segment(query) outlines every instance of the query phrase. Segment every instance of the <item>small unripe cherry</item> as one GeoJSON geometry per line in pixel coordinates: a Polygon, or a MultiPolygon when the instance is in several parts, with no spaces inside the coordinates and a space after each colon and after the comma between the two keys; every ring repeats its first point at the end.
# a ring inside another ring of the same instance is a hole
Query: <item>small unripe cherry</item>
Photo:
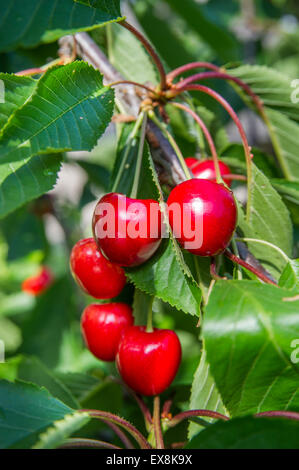
{"type": "Polygon", "coordinates": [[[47,266],[43,266],[37,274],[28,278],[23,281],[22,286],[23,291],[34,296],[37,296],[41,294],[46,290],[47,290],[52,283],[54,279],[54,277],[51,271],[47,266]]]}
{"type": "Polygon", "coordinates": [[[169,221],[174,235],[182,246],[190,252],[200,256],[213,256],[222,252],[228,245],[233,235],[237,221],[237,208],[233,193],[222,184],[218,184],[208,180],[194,178],[179,184],[171,191],[167,203],[169,211],[169,221]]]}
{"type": "MultiPolygon", "coordinates": [[[[213,159],[202,160],[198,160],[189,156],[185,161],[189,169],[191,170],[194,177],[202,179],[206,179],[210,181],[217,182],[215,166],[213,159]]],[[[230,168],[223,162],[220,159],[218,162],[221,175],[224,181],[229,188],[232,182],[231,179],[224,177],[231,174],[230,168]]]]}
{"type": "Polygon", "coordinates": [[[81,325],[82,333],[88,348],[94,356],[103,361],[114,361],[121,336],[125,329],[132,325],[133,325],[134,320],[131,307],[123,303],[109,303],[107,304],[92,304],[85,308],[81,320],[81,325]]]}
{"type": "Polygon", "coordinates": [[[120,266],[106,259],[97,246],[93,238],[87,238],[76,243],[72,250],[70,258],[70,265],[72,274],[79,285],[86,293],[95,298],[100,299],[109,299],[118,296],[126,284],[126,279],[124,271],[120,266]]]}
{"type": "Polygon", "coordinates": [[[142,395],[151,396],[160,394],[170,386],[175,377],[179,367],[181,359],[181,347],[179,339],[175,332],[171,330],[158,329],[154,329],[150,332],[146,331],[146,326],[132,326],[124,331],[119,344],[116,361],[119,372],[124,382],[134,391],[142,395]]]}

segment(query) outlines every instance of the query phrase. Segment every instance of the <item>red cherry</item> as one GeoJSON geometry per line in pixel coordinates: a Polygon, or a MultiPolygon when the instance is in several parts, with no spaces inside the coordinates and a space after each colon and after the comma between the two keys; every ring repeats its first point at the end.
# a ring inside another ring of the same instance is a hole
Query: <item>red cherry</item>
{"type": "Polygon", "coordinates": [[[95,239],[99,247],[108,259],[122,266],[137,266],[145,262],[152,256],[159,246],[161,241],[162,225],[162,217],[158,201],[149,199],[143,200],[130,198],[118,193],[109,193],[100,199],[97,204],[94,212],[93,221],[93,231],[95,239]]]}
{"type": "Polygon", "coordinates": [[[181,359],[181,347],[180,342],[175,332],[171,330],[154,329],[152,332],[147,332],[146,327],[140,326],[132,326],[125,331],[120,341],[116,358],[117,367],[124,382],[137,393],[148,396],[157,395],[163,392],[171,383],[174,379],[179,367],[181,359]]]}
{"type": "Polygon", "coordinates": [[[83,312],[81,320],[81,329],[87,346],[93,355],[99,359],[105,361],[114,361],[121,336],[124,330],[133,324],[134,320],[131,307],[123,303],[111,303],[107,304],[91,304],[83,312]]]}
{"type": "MultiPolygon", "coordinates": [[[[213,159],[209,159],[200,161],[190,157],[185,159],[186,163],[188,167],[196,178],[205,179],[216,182],[216,175],[214,163],[213,159]]],[[[224,177],[227,175],[231,175],[231,171],[229,167],[223,162],[219,160],[219,165],[221,176],[223,177],[223,181],[230,187],[231,185],[231,180],[224,177]]]]}
{"type": "Polygon", "coordinates": [[[170,194],[167,203],[169,211],[169,221],[175,236],[183,247],[192,253],[201,256],[213,256],[223,251],[229,243],[231,239],[236,226],[237,218],[237,209],[233,194],[225,186],[208,180],[200,179],[190,179],[180,184],[173,189],[170,194]]]}
{"type": "Polygon", "coordinates": [[[126,281],[125,273],[121,267],[107,260],[99,250],[93,238],[90,238],[81,240],[73,247],[70,258],[70,264],[72,273],[79,286],[88,294],[98,299],[109,299],[115,297],[120,294],[125,285],[126,281]]]}
{"type": "Polygon", "coordinates": [[[22,290],[32,295],[36,296],[43,293],[52,283],[54,278],[52,273],[49,268],[43,266],[37,275],[30,277],[23,281],[22,286],[22,290]]]}

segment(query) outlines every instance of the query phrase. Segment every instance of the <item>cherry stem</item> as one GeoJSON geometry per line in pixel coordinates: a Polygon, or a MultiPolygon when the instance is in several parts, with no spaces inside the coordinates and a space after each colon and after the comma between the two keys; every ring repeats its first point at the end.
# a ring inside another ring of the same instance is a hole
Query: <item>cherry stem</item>
{"type": "Polygon", "coordinates": [[[107,424],[114,432],[122,442],[127,449],[134,449],[134,447],[131,441],[130,440],[120,428],[115,424],[111,422],[107,421],[107,424]]]}
{"type": "Polygon", "coordinates": [[[138,443],[142,449],[150,449],[150,445],[142,434],[130,423],[124,419],[120,417],[109,412],[96,410],[86,409],[79,410],[84,413],[88,413],[90,417],[98,419],[105,422],[109,422],[117,425],[126,430],[138,443]]]}
{"type": "Polygon", "coordinates": [[[131,85],[142,88],[149,92],[154,93],[155,93],[155,90],[145,85],[141,84],[140,83],[128,80],[119,80],[121,81],[116,81],[108,84],[107,86],[115,86],[125,84],[131,85]]]}
{"type": "Polygon", "coordinates": [[[209,410],[192,410],[188,411],[182,412],[176,415],[169,421],[168,425],[169,427],[173,427],[180,423],[182,421],[186,419],[189,419],[193,417],[207,417],[215,419],[220,419],[226,421],[230,420],[228,419],[230,418],[226,416],[217,412],[209,410]]]}
{"type": "Polygon", "coordinates": [[[280,417],[288,419],[295,420],[299,421],[299,414],[298,412],[286,411],[267,411],[265,412],[261,412],[256,414],[255,417],[280,417]]]}
{"type": "Polygon", "coordinates": [[[157,449],[164,449],[165,447],[164,443],[162,430],[161,426],[160,405],[160,398],[161,397],[158,396],[154,397],[154,407],[153,416],[154,432],[156,444],[157,449]]]}
{"type": "Polygon", "coordinates": [[[261,271],[247,263],[237,256],[231,253],[227,250],[224,250],[224,255],[234,263],[235,263],[243,267],[254,274],[261,280],[266,283],[271,284],[277,286],[276,282],[273,281],[264,274],[261,271]]]}
{"type": "Polygon", "coordinates": [[[152,297],[149,303],[149,305],[147,317],[147,323],[146,332],[149,333],[153,332],[153,315],[152,308],[154,300],[154,297],[152,297]]]}
{"type": "Polygon", "coordinates": [[[150,111],[149,114],[150,119],[155,123],[166,137],[174,150],[187,179],[191,179],[193,177],[190,173],[189,169],[186,164],[185,160],[180,149],[175,140],[165,126],[159,120],[156,116],[153,111],[150,111]]]}
{"type": "Polygon", "coordinates": [[[185,105],[180,103],[174,102],[173,101],[172,105],[190,114],[200,127],[208,143],[210,149],[214,164],[216,176],[216,179],[218,183],[223,183],[223,182],[220,170],[218,158],[216,148],[212,137],[208,129],[203,121],[192,109],[185,105]]]}
{"type": "Polygon", "coordinates": [[[138,151],[137,158],[136,166],[133,184],[131,192],[131,196],[132,198],[136,198],[137,196],[139,185],[141,171],[145,139],[146,134],[147,118],[147,114],[143,114],[142,126],[141,127],[141,132],[138,151]]]}
{"type": "Polygon", "coordinates": [[[252,158],[251,149],[248,143],[247,137],[244,129],[237,115],[233,109],[227,101],[223,97],[213,90],[205,86],[196,84],[192,84],[185,87],[180,87],[180,85],[177,86],[177,92],[192,91],[199,91],[204,93],[210,96],[220,103],[229,114],[235,123],[239,131],[242,140],[245,153],[247,169],[247,185],[248,189],[247,212],[247,220],[250,218],[251,200],[252,170],[251,163],[252,158]]]}
{"type": "Polygon", "coordinates": [[[213,64],[206,62],[191,62],[193,63],[186,64],[175,69],[168,74],[167,77],[170,80],[172,80],[179,75],[196,68],[203,68],[210,69],[217,72],[219,71],[219,67],[213,64]]]}
{"type": "Polygon", "coordinates": [[[143,400],[141,396],[138,395],[123,382],[123,381],[116,377],[112,376],[108,377],[113,381],[123,386],[127,391],[136,401],[144,417],[145,422],[146,426],[151,426],[152,424],[152,417],[150,412],[147,406],[143,400]]]}
{"type": "Polygon", "coordinates": [[[158,55],[152,46],[144,36],[136,29],[130,24],[125,21],[122,21],[117,24],[119,24],[131,32],[143,45],[153,60],[157,67],[160,75],[160,86],[162,91],[166,89],[167,87],[167,79],[165,70],[163,65],[158,55]]]}
{"type": "Polygon", "coordinates": [[[170,399],[166,400],[163,406],[162,412],[162,416],[166,417],[170,412],[171,407],[173,402],[173,399],[170,399]]]}
{"type": "Polygon", "coordinates": [[[185,79],[179,83],[179,88],[184,87],[190,84],[200,80],[209,79],[222,79],[231,81],[235,83],[246,92],[246,94],[250,96],[260,113],[263,114],[263,104],[261,100],[252,90],[246,83],[236,77],[232,76],[229,74],[218,71],[219,72],[205,72],[196,74],[189,77],[185,79]]]}
{"type": "Polygon", "coordinates": [[[69,439],[64,443],[61,446],[57,447],[61,449],[82,448],[92,448],[111,449],[122,449],[118,446],[114,445],[107,442],[98,440],[83,438],[72,438],[70,439],[69,439]]]}

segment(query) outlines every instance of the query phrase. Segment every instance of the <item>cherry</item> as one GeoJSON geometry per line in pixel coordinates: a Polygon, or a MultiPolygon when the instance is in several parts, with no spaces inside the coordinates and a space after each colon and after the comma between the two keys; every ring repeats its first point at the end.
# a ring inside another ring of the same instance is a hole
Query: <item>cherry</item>
{"type": "Polygon", "coordinates": [[[93,231],[95,239],[99,247],[108,259],[122,266],[137,266],[148,260],[154,253],[160,245],[162,233],[162,217],[158,201],[149,199],[143,200],[130,198],[118,193],[109,193],[101,198],[98,202],[95,209],[93,219],[93,231]]]}
{"type": "Polygon", "coordinates": [[[176,186],[170,193],[167,203],[169,211],[169,221],[175,236],[183,247],[194,254],[202,256],[212,256],[218,254],[224,250],[229,243],[231,239],[236,226],[237,218],[237,208],[232,192],[223,185],[208,180],[200,179],[190,179],[176,186]]]}
{"type": "Polygon", "coordinates": [[[87,238],[76,243],[72,250],[70,258],[70,264],[72,273],[75,279],[82,289],[88,294],[98,299],[109,299],[115,297],[120,294],[125,285],[126,281],[125,273],[121,267],[107,260],[99,250],[93,238],[87,238]]]}
{"type": "MultiPolygon", "coordinates": [[[[185,161],[188,167],[196,178],[205,179],[216,182],[216,176],[215,167],[213,159],[209,159],[200,161],[191,157],[187,157],[185,161]]],[[[230,175],[231,171],[229,167],[223,162],[219,160],[219,166],[220,172],[224,182],[225,182],[229,188],[231,185],[231,180],[225,177],[226,175],[230,175]]]]}
{"type": "Polygon", "coordinates": [[[28,278],[23,281],[22,286],[22,290],[25,292],[35,296],[42,294],[52,283],[54,278],[52,273],[49,268],[43,266],[37,274],[28,278]]]}
{"type": "Polygon", "coordinates": [[[111,303],[107,304],[91,304],[83,312],[81,320],[81,325],[82,333],[88,348],[94,356],[103,361],[114,361],[121,336],[124,330],[133,324],[134,320],[131,307],[123,303],[111,303]]]}
{"type": "Polygon", "coordinates": [[[179,367],[181,359],[181,347],[180,342],[175,332],[171,330],[155,329],[151,332],[147,332],[145,326],[131,326],[124,332],[120,341],[116,358],[117,367],[124,382],[137,393],[148,396],[157,395],[163,392],[171,383],[175,377],[179,367]]]}

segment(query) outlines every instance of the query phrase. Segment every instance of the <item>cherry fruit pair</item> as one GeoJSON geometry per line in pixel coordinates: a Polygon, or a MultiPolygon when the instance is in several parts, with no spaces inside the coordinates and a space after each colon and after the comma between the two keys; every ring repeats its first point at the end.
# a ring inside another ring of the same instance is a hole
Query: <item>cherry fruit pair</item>
{"type": "Polygon", "coordinates": [[[134,321],[131,307],[122,303],[101,304],[91,304],[84,310],[81,321],[82,332],[86,343],[90,351],[99,359],[106,361],[112,361],[116,359],[117,366],[120,374],[126,384],[137,393],[148,396],[161,394],[171,383],[177,372],[181,358],[181,348],[179,340],[175,332],[168,330],[155,329],[150,332],[146,332],[146,327],[132,325],[134,321]]]}

